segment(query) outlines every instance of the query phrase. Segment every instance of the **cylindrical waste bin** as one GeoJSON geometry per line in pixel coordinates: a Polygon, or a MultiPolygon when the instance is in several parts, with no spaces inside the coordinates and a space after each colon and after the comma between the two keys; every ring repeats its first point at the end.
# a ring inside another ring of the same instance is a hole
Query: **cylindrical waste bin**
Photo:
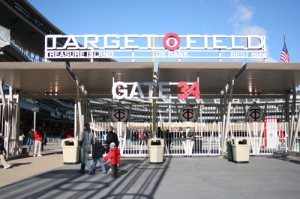
{"type": "Polygon", "coordinates": [[[233,161],[233,156],[232,147],[231,140],[227,140],[227,153],[228,151],[227,155],[228,161],[234,162],[233,161]]]}
{"type": "Polygon", "coordinates": [[[62,145],[63,155],[63,160],[64,164],[74,164],[79,163],[80,157],[79,159],[80,151],[80,146],[78,144],[78,139],[73,138],[69,138],[67,139],[63,139],[61,145],[62,145]]]}
{"type": "Polygon", "coordinates": [[[149,159],[149,162],[152,163],[163,163],[164,159],[164,139],[160,138],[152,138],[148,140],[149,159]]]}
{"type": "Polygon", "coordinates": [[[232,143],[233,161],[236,163],[249,163],[249,157],[250,143],[250,139],[245,137],[236,137],[238,138],[234,138],[230,141],[232,141],[231,145],[232,143]]]}

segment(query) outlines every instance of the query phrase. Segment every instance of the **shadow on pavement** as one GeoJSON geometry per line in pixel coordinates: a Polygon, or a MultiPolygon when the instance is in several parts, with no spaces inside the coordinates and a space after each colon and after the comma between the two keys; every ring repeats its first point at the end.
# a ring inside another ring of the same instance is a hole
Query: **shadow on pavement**
{"type": "Polygon", "coordinates": [[[268,157],[268,158],[280,160],[290,162],[296,164],[300,164],[300,159],[299,158],[293,159],[285,157],[287,156],[281,155],[275,155],[277,156],[272,156],[268,157]]]}
{"type": "MultiPolygon", "coordinates": [[[[163,178],[170,163],[170,159],[165,161],[164,164],[150,164],[148,159],[122,159],[119,170],[119,177],[116,179],[111,178],[110,173],[102,174],[100,171],[93,175],[82,174],[78,173],[80,164],[74,165],[65,165],[60,168],[38,175],[20,181],[0,188],[1,196],[2,199],[9,198],[75,198],[111,198],[124,197],[126,196],[136,198],[153,198],[155,192],[163,178]]],[[[110,165],[106,165],[107,169],[109,169],[110,165]]]]}

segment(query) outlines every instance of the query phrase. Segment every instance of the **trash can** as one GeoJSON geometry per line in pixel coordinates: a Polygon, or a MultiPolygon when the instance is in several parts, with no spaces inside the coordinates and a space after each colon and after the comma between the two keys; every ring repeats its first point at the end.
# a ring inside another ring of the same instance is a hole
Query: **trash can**
{"type": "Polygon", "coordinates": [[[67,139],[63,139],[61,145],[62,145],[63,155],[63,160],[64,164],[75,164],[79,163],[80,157],[79,159],[80,153],[80,148],[78,144],[78,139],[73,138],[69,138],[67,139]]]}
{"type": "Polygon", "coordinates": [[[231,145],[232,144],[233,162],[238,163],[249,163],[249,157],[250,143],[250,139],[245,137],[237,137],[239,138],[234,138],[230,141],[232,141],[231,145]]]}
{"type": "Polygon", "coordinates": [[[228,161],[233,162],[233,156],[232,147],[231,140],[227,140],[227,157],[228,161]]]}
{"type": "Polygon", "coordinates": [[[150,164],[153,163],[163,163],[164,159],[164,139],[160,138],[152,138],[148,140],[148,146],[149,156],[149,160],[150,164]]]}

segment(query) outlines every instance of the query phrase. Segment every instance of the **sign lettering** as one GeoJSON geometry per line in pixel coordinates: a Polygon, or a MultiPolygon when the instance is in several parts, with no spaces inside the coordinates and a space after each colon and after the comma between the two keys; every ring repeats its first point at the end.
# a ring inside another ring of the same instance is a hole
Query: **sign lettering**
{"type": "MultiPolygon", "coordinates": [[[[159,98],[161,99],[170,97],[171,87],[170,88],[171,82],[149,82],[139,83],[137,82],[127,83],[119,81],[118,82],[114,82],[112,88],[112,94],[114,99],[126,99],[139,98],[141,99],[146,98],[150,99],[155,98],[159,98]],[[157,86],[158,90],[158,97],[154,97],[153,94],[153,86],[157,86]],[[149,92],[145,94],[142,89],[143,88],[147,88],[145,89],[149,92]]],[[[194,96],[194,99],[200,99],[200,92],[198,82],[189,83],[184,81],[177,83],[177,85],[181,89],[179,93],[177,95],[179,99],[186,99],[190,96],[194,96]],[[191,85],[190,87],[188,86],[191,85]]],[[[171,84],[174,85],[174,83],[171,84]]]]}
{"type": "Polygon", "coordinates": [[[266,41],[265,36],[253,35],[178,35],[175,33],[169,33],[165,35],[143,34],[131,34],[119,35],[115,34],[99,35],[45,35],[45,58],[48,59],[75,58],[79,59],[110,58],[128,58],[141,58],[145,59],[162,58],[174,58],[178,59],[183,58],[187,59],[208,58],[245,58],[249,59],[266,58],[266,41]]]}

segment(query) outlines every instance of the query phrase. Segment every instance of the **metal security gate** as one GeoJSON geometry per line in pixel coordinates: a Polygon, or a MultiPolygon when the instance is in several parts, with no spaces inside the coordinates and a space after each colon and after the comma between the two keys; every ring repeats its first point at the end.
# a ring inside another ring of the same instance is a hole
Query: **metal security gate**
{"type": "Polygon", "coordinates": [[[280,152],[284,153],[288,151],[287,145],[287,141],[288,123],[284,121],[284,103],[270,104],[266,103],[260,104],[254,103],[249,105],[241,104],[235,104],[231,106],[230,114],[229,131],[227,135],[227,140],[236,137],[248,137],[250,140],[250,155],[260,156],[261,155],[271,155],[275,152],[280,152]],[[253,106],[258,107],[263,111],[263,116],[261,120],[257,122],[250,121],[250,114],[246,109],[253,106]],[[270,124],[273,132],[269,133],[268,129],[271,130],[268,126],[270,124]],[[266,135],[270,134],[270,136],[266,135]]]}
{"type": "MultiPolygon", "coordinates": [[[[164,147],[164,155],[170,157],[185,157],[208,156],[220,156],[220,135],[221,123],[215,123],[203,124],[202,131],[190,131],[190,128],[187,128],[179,123],[173,125],[172,131],[164,133],[161,137],[165,139],[164,147]],[[182,127],[178,127],[179,124],[182,127]]],[[[115,131],[118,135],[120,144],[119,147],[121,151],[122,157],[149,157],[148,146],[148,140],[152,137],[156,137],[156,135],[151,133],[149,128],[149,124],[145,123],[95,123],[91,125],[91,127],[97,137],[104,143],[106,139],[107,131],[107,127],[110,125],[114,125],[115,131]]]]}
{"type": "Polygon", "coordinates": [[[265,125],[267,125],[263,122],[255,122],[253,123],[231,123],[230,125],[230,129],[229,138],[227,139],[231,139],[234,137],[248,137],[250,140],[250,155],[260,156],[261,155],[271,155],[275,152],[279,152],[278,151],[283,153],[287,152],[287,139],[285,134],[286,130],[286,123],[274,123],[277,127],[276,135],[272,137],[265,137],[265,125]]]}
{"type": "MultiPolygon", "coordinates": [[[[158,120],[156,126],[162,128],[164,133],[160,135],[156,132],[151,131],[152,126],[151,117],[150,106],[139,105],[132,106],[133,119],[126,123],[113,123],[109,122],[99,123],[95,123],[95,134],[103,141],[105,141],[106,131],[108,125],[113,125],[119,137],[121,153],[123,157],[148,157],[148,139],[155,137],[164,138],[164,156],[171,157],[186,157],[209,156],[221,156],[222,152],[227,150],[227,144],[222,150],[222,143],[225,136],[225,120],[222,120],[221,104],[207,105],[203,105],[199,106],[199,115],[197,121],[193,122],[182,122],[174,121],[177,117],[167,112],[170,106],[161,105],[162,109],[158,109],[158,120]],[[141,116],[137,114],[139,110],[145,110],[141,116]],[[141,122],[133,122],[136,120],[141,122]]],[[[288,149],[288,123],[284,121],[284,103],[272,104],[255,104],[265,110],[265,115],[264,119],[268,120],[273,119],[271,124],[277,129],[273,133],[274,137],[266,136],[266,123],[264,120],[259,122],[252,122],[247,120],[247,108],[254,104],[247,105],[239,103],[231,106],[230,115],[230,119],[228,125],[228,133],[226,139],[231,139],[235,137],[248,137],[250,140],[250,155],[256,156],[271,155],[275,152],[280,152],[285,153],[288,149]]],[[[295,149],[300,145],[297,141],[295,149]]],[[[300,139],[296,137],[296,140],[300,139]]]]}

